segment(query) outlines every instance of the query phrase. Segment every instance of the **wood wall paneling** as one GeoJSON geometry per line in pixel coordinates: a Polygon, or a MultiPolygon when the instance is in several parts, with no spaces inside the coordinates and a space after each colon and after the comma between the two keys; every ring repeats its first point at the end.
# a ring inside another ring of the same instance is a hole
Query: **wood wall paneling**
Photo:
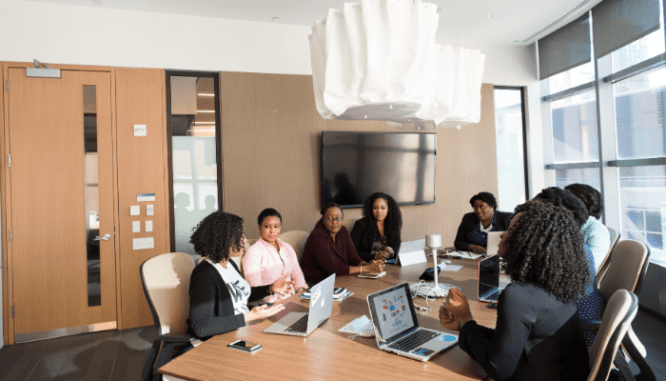
{"type": "MultiPolygon", "coordinates": [[[[224,210],[238,215],[245,219],[245,230],[248,238],[258,238],[256,218],[260,211],[267,207],[275,207],[283,216],[283,231],[294,230],[310,231],[319,218],[320,198],[320,137],[322,131],[377,131],[396,132],[394,128],[384,122],[325,120],[316,112],[311,76],[222,72],[220,76],[224,181],[224,210]]],[[[421,239],[427,233],[442,234],[445,245],[452,245],[459,224],[463,215],[471,210],[468,201],[473,195],[481,191],[497,192],[494,106],[492,85],[483,85],[481,123],[464,126],[461,130],[437,129],[436,203],[429,205],[403,206],[403,240],[421,239]]],[[[344,224],[349,228],[361,215],[361,209],[346,209],[344,224]]]]}
{"type": "Polygon", "coordinates": [[[120,68],[115,70],[116,74],[117,157],[118,169],[120,248],[119,263],[121,306],[119,329],[126,329],[152,324],[152,317],[142,289],[139,266],[147,259],[169,251],[169,226],[167,205],[168,195],[168,182],[165,175],[166,159],[166,135],[164,86],[164,71],[155,69],[132,69],[120,68]],[[154,237],[154,249],[133,250],[132,239],[146,237],[154,237]],[[155,202],[137,202],[137,193],[155,193],[155,202]],[[147,137],[134,136],[134,124],[144,124],[147,128],[147,137]],[[141,205],[141,216],[130,216],[130,205],[141,205]],[[141,221],[141,233],[132,233],[132,221],[141,221]],[[146,216],[146,207],[149,203],[155,206],[154,216],[146,216]],[[145,232],[145,220],[153,220],[153,232],[145,232]]]}

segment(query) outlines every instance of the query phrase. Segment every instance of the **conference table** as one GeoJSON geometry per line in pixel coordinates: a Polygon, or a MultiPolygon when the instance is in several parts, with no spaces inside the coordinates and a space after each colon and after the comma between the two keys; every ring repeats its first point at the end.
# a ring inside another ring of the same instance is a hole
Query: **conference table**
{"type": "MultiPolygon", "coordinates": [[[[299,295],[284,300],[285,310],[276,315],[231,332],[213,337],[160,368],[158,372],[177,379],[192,380],[392,380],[419,379],[446,380],[480,380],[486,375],[481,367],[456,345],[426,362],[421,362],[379,350],[375,338],[367,338],[337,331],[358,317],[365,315],[370,317],[366,295],[404,282],[415,283],[426,268],[432,267],[432,258],[428,262],[404,267],[385,265],[386,275],[376,279],[359,278],[355,276],[336,277],[335,285],[353,291],[354,295],[342,301],[333,303],[331,317],[316,330],[307,337],[301,337],[262,333],[263,330],[291,311],[307,312],[309,303],[301,301],[299,295]],[[256,353],[248,353],[230,348],[226,345],[237,339],[263,344],[263,348],[256,353]]],[[[476,292],[478,260],[468,259],[451,259],[452,265],[463,265],[461,269],[455,272],[440,271],[439,282],[455,285],[468,297],[473,316],[480,325],[495,327],[496,311],[487,307],[487,303],[477,301],[476,292]]],[[[444,331],[439,321],[439,308],[444,299],[430,300],[431,311],[417,313],[420,325],[444,331]]],[[[426,300],[420,297],[414,297],[414,304],[426,307],[426,300]]]]}

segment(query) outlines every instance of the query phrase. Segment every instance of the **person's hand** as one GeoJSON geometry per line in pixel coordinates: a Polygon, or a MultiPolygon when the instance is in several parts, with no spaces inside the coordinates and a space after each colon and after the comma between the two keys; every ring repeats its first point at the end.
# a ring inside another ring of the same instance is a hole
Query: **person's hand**
{"type": "Polygon", "coordinates": [[[254,308],[250,311],[244,314],[245,321],[250,322],[256,320],[263,319],[274,315],[285,309],[284,305],[280,304],[275,304],[269,307],[266,303],[265,305],[258,306],[254,308]]]}
{"type": "Polygon", "coordinates": [[[379,261],[382,260],[390,259],[392,256],[392,250],[389,246],[389,248],[385,248],[385,249],[377,253],[377,254],[374,259],[379,261]]]}
{"type": "Polygon", "coordinates": [[[468,250],[476,254],[486,254],[487,252],[486,248],[476,245],[469,245],[468,250]]]}
{"type": "Polygon", "coordinates": [[[459,331],[466,322],[472,319],[472,316],[468,301],[464,294],[458,289],[452,286],[439,312],[440,322],[444,328],[459,331]]]}
{"type": "Polygon", "coordinates": [[[277,294],[283,294],[287,292],[291,289],[293,289],[294,283],[289,277],[290,276],[285,276],[278,279],[272,284],[271,289],[272,293],[277,294]]]}
{"type": "Polygon", "coordinates": [[[363,271],[363,273],[367,273],[378,274],[384,271],[384,265],[385,261],[383,260],[373,260],[368,264],[362,267],[363,271]]]}

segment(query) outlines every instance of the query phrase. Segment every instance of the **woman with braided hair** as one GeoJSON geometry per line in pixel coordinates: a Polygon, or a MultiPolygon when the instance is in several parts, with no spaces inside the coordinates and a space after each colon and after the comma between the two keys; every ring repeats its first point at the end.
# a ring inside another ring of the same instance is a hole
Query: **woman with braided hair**
{"type": "Polygon", "coordinates": [[[570,211],[565,208],[541,201],[534,200],[517,207],[508,229],[502,233],[498,253],[507,263],[506,271],[512,281],[499,296],[496,328],[492,329],[478,325],[472,317],[467,299],[459,289],[452,288],[440,310],[440,321],[446,329],[460,330],[459,346],[482,366],[493,380],[585,380],[589,372],[587,352],[577,313],[577,302],[582,296],[589,280],[588,265],[583,249],[583,236],[570,211]]]}

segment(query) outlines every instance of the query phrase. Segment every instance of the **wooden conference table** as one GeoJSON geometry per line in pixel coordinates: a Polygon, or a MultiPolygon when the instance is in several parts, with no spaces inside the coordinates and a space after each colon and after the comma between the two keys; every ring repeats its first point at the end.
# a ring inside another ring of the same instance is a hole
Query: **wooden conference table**
{"type": "MultiPolygon", "coordinates": [[[[290,311],[307,312],[308,305],[297,296],[284,300],[286,310],[277,315],[225,334],[214,337],[162,367],[159,371],[164,374],[187,380],[391,380],[418,379],[447,380],[478,380],[486,376],[481,367],[456,345],[427,362],[421,362],[378,350],[375,338],[356,337],[338,330],[361,315],[370,316],[366,299],[368,294],[405,282],[417,282],[421,273],[433,264],[430,262],[403,267],[385,265],[387,275],[378,279],[366,279],[350,276],[336,278],[335,287],[346,287],[355,294],[341,302],[334,302],[331,317],[308,337],[300,337],[262,333],[262,331],[290,311]],[[228,348],[227,344],[239,338],[264,345],[261,350],[252,354],[228,348]]],[[[480,325],[495,327],[496,311],[488,308],[486,303],[476,302],[477,260],[465,259],[451,259],[452,264],[464,265],[458,272],[441,271],[439,278],[440,283],[450,283],[461,289],[470,301],[473,316],[480,325]]],[[[421,326],[443,330],[438,317],[442,299],[429,302],[432,308],[428,313],[417,312],[421,326]]],[[[426,306],[425,298],[415,297],[415,305],[426,306]]]]}

